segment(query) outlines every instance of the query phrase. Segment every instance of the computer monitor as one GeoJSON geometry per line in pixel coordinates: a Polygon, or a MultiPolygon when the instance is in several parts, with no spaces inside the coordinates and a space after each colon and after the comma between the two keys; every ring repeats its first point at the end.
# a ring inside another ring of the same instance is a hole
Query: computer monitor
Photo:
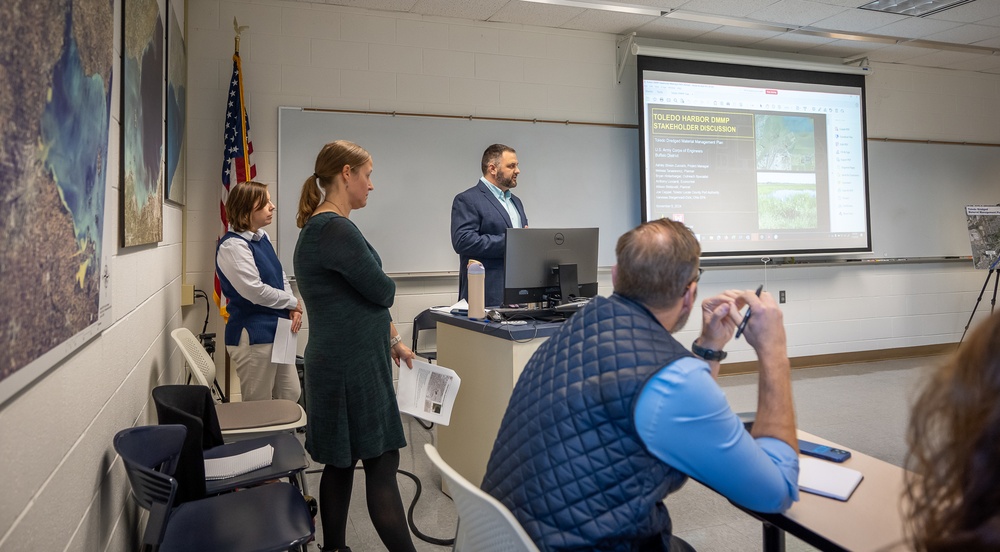
{"type": "Polygon", "coordinates": [[[512,304],[547,302],[553,305],[569,303],[576,299],[597,296],[597,275],[599,236],[599,228],[508,228],[506,236],[504,303],[512,304]]]}

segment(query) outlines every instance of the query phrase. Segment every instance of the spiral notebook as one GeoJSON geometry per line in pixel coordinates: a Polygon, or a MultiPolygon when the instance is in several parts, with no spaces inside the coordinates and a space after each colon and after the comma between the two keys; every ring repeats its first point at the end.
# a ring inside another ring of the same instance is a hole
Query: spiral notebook
{"type": "Polygon", "coordinates": [[[799,460],[799,476],[798,485],[800,490],[811,493],[843,501],[848,500],[863,478],[863,474],[856,470],[837,465],[827,461],[809,457],[801,456],[799,460]]]}
{"type": "Polygon", "coordinates": [[[216,480],[234,477],[268,466],[272,464],[274,449],[270,444],[236,455],[225,457],[209,459],[204,459],[206,480],[216,480]]]}

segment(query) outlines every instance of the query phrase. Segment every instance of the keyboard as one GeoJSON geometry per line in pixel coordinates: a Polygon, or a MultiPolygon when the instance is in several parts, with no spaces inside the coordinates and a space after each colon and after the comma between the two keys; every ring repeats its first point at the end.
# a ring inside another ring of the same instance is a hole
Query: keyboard
{"type": "Polygon", "coordinates": [[[500,320],[542,320],[563,319],[565,315],[552,308],[533,308],[511,307],[498,307],[488,310],[499,316],[500,320]]]}

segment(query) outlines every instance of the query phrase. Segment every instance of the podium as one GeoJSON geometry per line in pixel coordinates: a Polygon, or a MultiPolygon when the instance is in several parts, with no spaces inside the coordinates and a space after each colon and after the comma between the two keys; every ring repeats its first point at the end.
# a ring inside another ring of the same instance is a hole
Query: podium
{"type": "Polygon", "coordinates": [[[437,360],[440,365],[454,370],[461,379],[461,386],[454,406],[450,426],[437,426],[438,449],[443,459],[470,482],[477,486],[481,485],[491,451],[514,386],[524,367],[538,347],[557,331],[562,322],[540,322],[517,326],[471,320],[466,317],[435,313],[437,321],[437,360]]]}

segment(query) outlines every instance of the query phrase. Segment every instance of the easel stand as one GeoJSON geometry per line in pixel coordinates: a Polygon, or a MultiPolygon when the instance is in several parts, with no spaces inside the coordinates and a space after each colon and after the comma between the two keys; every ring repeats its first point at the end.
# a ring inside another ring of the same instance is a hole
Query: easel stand
{"type": "Polygon", "coordinates": [[[998,282],[1000,282],[1000,272],[997,268],[998,263],[1000,263],[1000,256],[990,267],[987,275],[972,312],[963,332],[962,338],[960,339],[959,346],[963,342],[977,310],[989,281],[992,276],[994,279],[994,286],[991,301],[991,308],[990,313],[992,314],[995,308],[998,289],[998,282]]]}

